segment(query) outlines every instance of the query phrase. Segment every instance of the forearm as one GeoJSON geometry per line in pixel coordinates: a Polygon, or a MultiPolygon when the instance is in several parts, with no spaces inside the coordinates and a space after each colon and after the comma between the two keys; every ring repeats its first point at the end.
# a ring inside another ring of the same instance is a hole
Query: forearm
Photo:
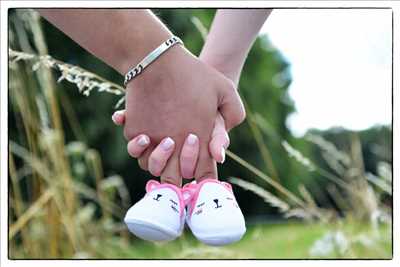
{"type": "Polygon", "coordinates": [[[39,13],[49,21],[79,44],[97,57],[101,59],[122,74],[125,74],[129,68],[136,64],[149,53],[172,35],[170,31],[148,10],[136,9],[122,10],[92,9],[38,9],[39,13]]]}
{"type": "Polygon", "coordinates": [[[247,9],[243,10],[218,10],[215,16],[207,39],[200,56],[202,60],[215,67],[222,72],[236,83],[237,83],[244,63],[248,53],[262,26],[272,10],[270,9],[247,9]]]}

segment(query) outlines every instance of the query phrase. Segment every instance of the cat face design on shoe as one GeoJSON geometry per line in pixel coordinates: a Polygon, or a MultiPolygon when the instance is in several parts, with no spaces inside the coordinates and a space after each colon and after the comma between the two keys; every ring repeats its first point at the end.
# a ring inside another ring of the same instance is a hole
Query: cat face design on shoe
{"type": "Polygon", "coordinates": [[[183,193],[185,200],[189,205],[189,214],[194,215],[206,214],[216,212],[216,214],[223,211],[227,210],[236,209],[240,209],[233,195],[232,188],[230,184],[211,179],[207,179],[199,184],[192,183],[184,186],[183,193]],[[202,187],[210,183],[217,184],[221,187],[215,192],[209,191],[201,193],[202,187]]]}
{"type": "Polygon", "coordinates": [[[218,198],[212,198],[208,201],[205,201],[197,204],[194,209],[192,215],[200,215],[204,210],[208,210],[206,208],[213,210],[218,210],[223,208],[224,207],[232,206],[235,208],[239,209],[239,207],[234,198],[230,197],[222,197],[218,198]]]}
{"type": "Polygon", "coordinates": [[[147,196],[157,203],[161,206],[164,207],[168,206],[172,211],[180,215],[181,209],[179,205],[180,202],[179,197],[180,192],[179,192],[171,185],[161,184],[157,181],[151,180],[146,186],[147,196]],[[176,197],[172,196],[169,192],[169,194],[163,194],[162,192],[163,190],[167,190],[169,189],[173,190],[177,193],[176,197]]]}
{"type": "Polygon", "coordinates": [[[173,199],[169,196],[165,196],[157,191],[159,191],[160,190],[156,190],[152,192],[150,192],[148,193],[148,197],[149,197],[154,201],[157,203],[159,203],[159,205],[166,206],[168,205],[171,209],[172,211],[179,214],[180,213],[179,208],[178,199],[173,199]]]}

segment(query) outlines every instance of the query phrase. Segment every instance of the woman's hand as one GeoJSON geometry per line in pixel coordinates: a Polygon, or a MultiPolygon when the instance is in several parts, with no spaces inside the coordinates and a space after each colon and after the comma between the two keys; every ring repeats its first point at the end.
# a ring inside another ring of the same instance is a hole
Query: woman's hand
{"type": "MultiPolygon", "coordinates": [[[[180,171],[183,178],[192,178],[195,172],[199,149],[199,140],[197,136],[193,134],[189,134],[186,138],[180,154],[180,171]]],[[[214,126],[209,145],[209,150],[213,158],[216,162],[223,163],[225,159],[225,151],[229,145],[229,137],[225,128],[225,124],[222,116],[218,113],[214,126]]],[[[149,157],[149,163],[153,162],[157,162],[161,164],[150,164],[148,169],[153,176],[158,176],[162,173],[166,163],[171,156],[171,152],[163,152],[161,142],[151,153],[149,157]]],[[[128,153],[135,158],[140,158],[142,154],[150,145],[150,138],[146,135],[142,134],[129,141],[128,146],[128,153]]],[[[124,125],[125,121],[125,110],[119,110],[114,113],[112,117],[113,122],[117,125],[124,125]]]]}

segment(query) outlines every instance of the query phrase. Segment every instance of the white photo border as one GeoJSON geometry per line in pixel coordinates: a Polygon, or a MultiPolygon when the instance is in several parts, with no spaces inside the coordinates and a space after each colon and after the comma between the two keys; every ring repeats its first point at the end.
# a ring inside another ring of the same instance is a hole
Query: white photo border
{"type": "MultiPolygon", "coordinates": [[[[395,104],[400,95],[400,54],[399,50],[400,22],[400,2],[392,1],[6,1],[2,0],[0,4],[0,25],[1,29],[0,48],[0,69],[1,73],[0,108],[1,114],[0,119],[0,178],[0,213],[0,266],[17,266],[40,265],[44,267],[56,265],[60,267],[73,265],[77,266],[108,266],[112,265],[125,266],[139,265],[144,266],[176,266],[177,264],[197,266],[203,266],[207,260],[158,260],[9,260],[8,255],[8,159],[8,122],[8,9],[13,8],[56,7],[73,7],[93,8],[97,7],[108,8],[231,8],[344,8],[392,8],[393,21],[392,36],[393,40],[392,57],[392,107],[393,147],[393,177],[400,177],[400,164],[395,162],[400,158],[400,141],[399,137],[400,127],[399,117],[400,111],[400,106],[395,104]]],[[[354,267],[383,266],[400,266],[400,251],[397,244],[400,240],[399,224],[400,208],[397,182],[393,178],[393,227],[392,240],[393,260],[387,260],[262,260],[219,260],[215,263],[220,265],[239,266],[245,264],[257,266],[294,266],[298,267],[305,266],[309,267],[322,265],[329,266],[336,266],[340,264],[354,267]]]]}

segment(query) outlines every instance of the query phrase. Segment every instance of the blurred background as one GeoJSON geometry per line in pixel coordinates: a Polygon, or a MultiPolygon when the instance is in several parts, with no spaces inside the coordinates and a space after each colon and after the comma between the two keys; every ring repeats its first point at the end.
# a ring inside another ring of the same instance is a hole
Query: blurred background
{"type": "MultiPolygon", "coordinates": [[[[264,26],[248,57],[240,81],[239,90],[246,106],[248,120],[230,132],[231,143],[225,164],[219,166],[220,179],[231,182],[237,199],[246,218],[248,230],[241,242],[221,248],[208,247],[195,240],[188,229],[181,238],[169,243],[153,243],[141,241],[129,233],[122,221],[125,211],[143,196],[145,183],[152,176],[140,170],[136,161],[128,156],[121,128],[114,126],[110,118],[116,108],[123,108],[122,76],[87,52],[29,8],[9,11],[9,257],[17,259],[34,258],[262,258],[392,258],[392,199],[391,14],[391,10],[342,10],[296,9],[274,10],[264,26]]],[[[213,9],[163,9],[154,11],[176,35],[180,36],[189,50],[198,56],[215,13],[213,9]]]]}

